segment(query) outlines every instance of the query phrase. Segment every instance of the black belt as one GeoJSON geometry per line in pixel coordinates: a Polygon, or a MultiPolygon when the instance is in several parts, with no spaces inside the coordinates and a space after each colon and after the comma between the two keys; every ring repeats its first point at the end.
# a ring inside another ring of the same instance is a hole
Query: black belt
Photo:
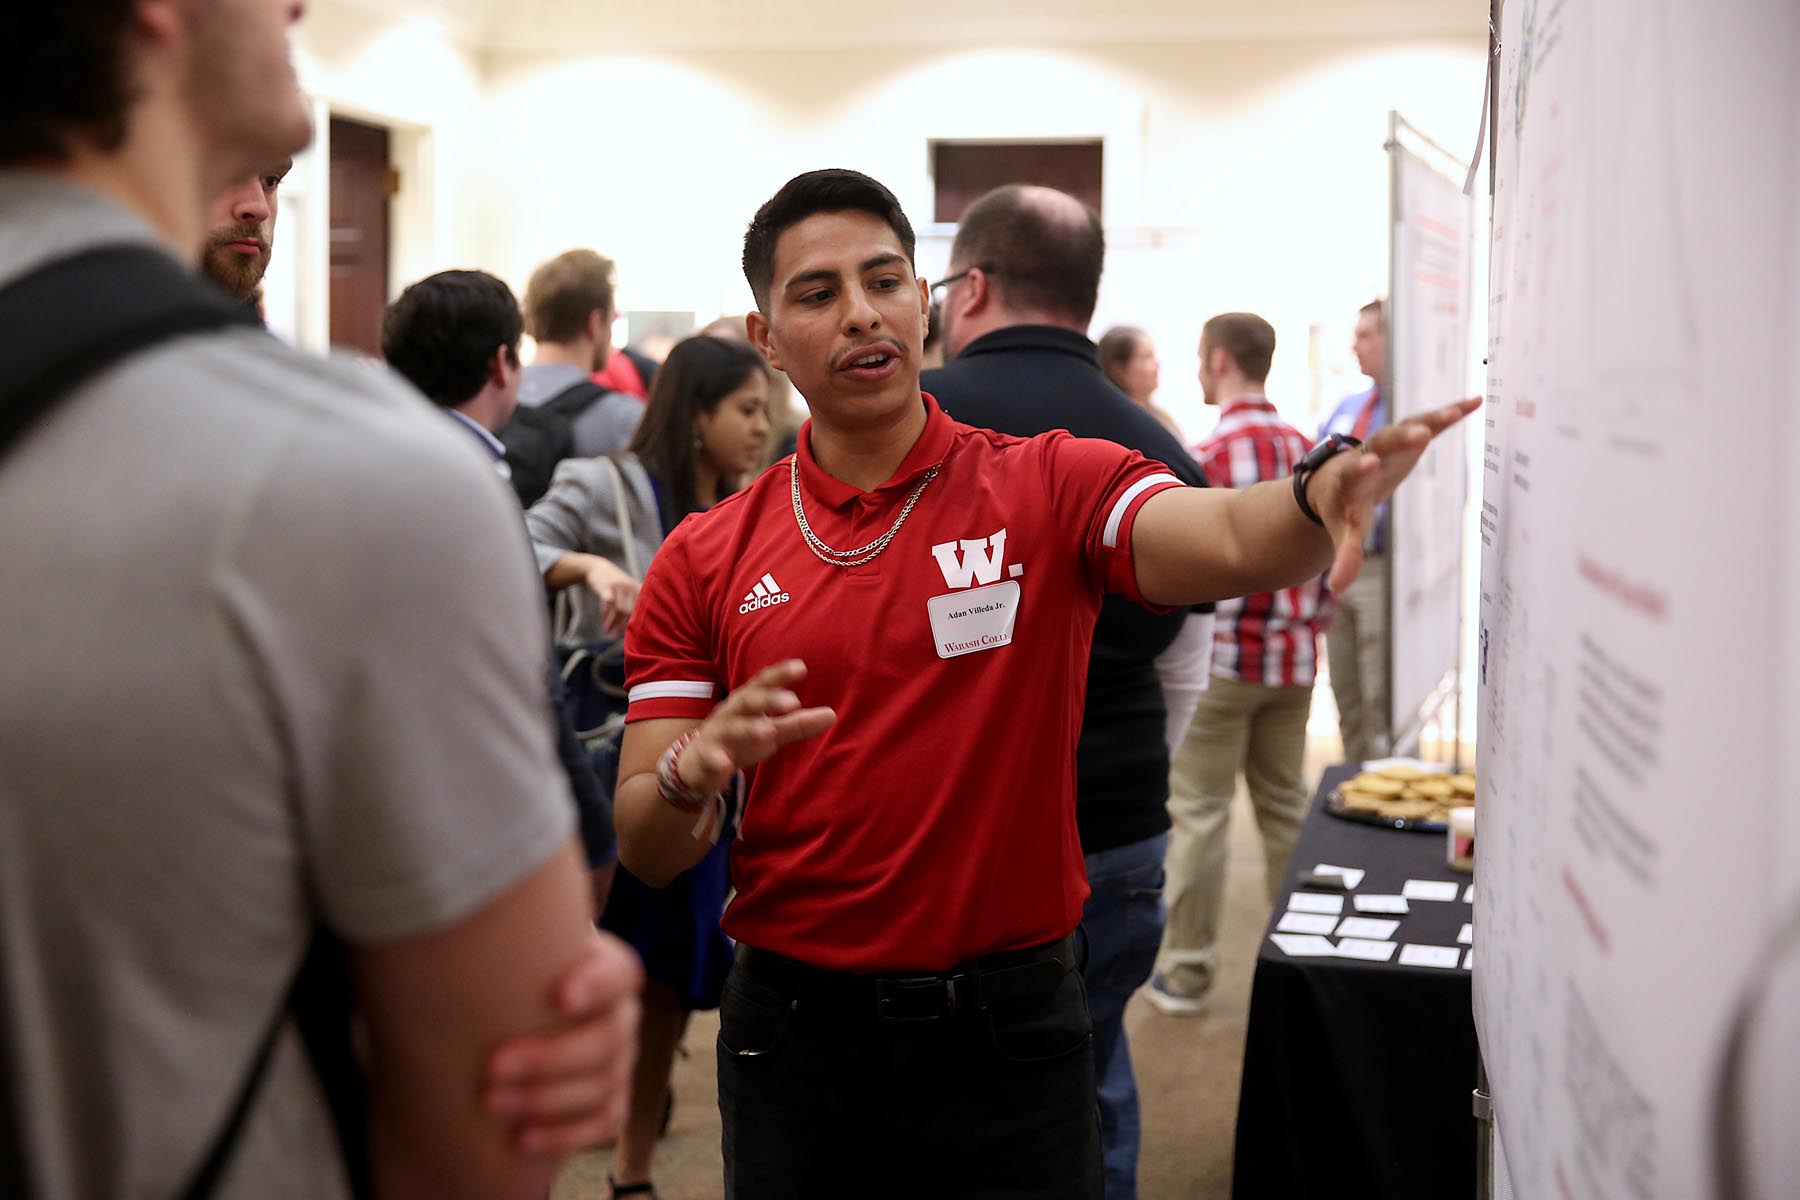
{"type": "Polygon", "coordinates": [[[1072,935],[1041,947],[1003,952],[967,963],[942,974],[862,975],[827,971],[772,952],[739,944],[735,961],[749,977],[798,1001],[838,1010],[847,1016],[866,1016],[889,1024],[936,1020],[962,1012],[991,1008],[1051,994],[1067,975],[1079,969],[1072,935]]]}

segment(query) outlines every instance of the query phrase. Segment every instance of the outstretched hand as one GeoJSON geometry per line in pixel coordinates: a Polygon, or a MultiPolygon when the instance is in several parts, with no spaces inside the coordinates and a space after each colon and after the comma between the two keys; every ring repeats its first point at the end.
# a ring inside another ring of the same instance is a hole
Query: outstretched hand
{"type": "Polygon", "coordinates": [[[1365,442],[1361,453],[1342,453],[1323,465],[1308,483],[1309,499],[1323,520],[1334,544],[1334,557],[1328,581],[1334,592],[1341,593],[1356,577],[1362,567],[1364,541],[1372,525],[1377,507],[1391,496],[1403,479],[1412,471],[1432,440],[1481,406],[1481,398],[1469,398],[1410,418],[1382,430],[1365,442]]]}

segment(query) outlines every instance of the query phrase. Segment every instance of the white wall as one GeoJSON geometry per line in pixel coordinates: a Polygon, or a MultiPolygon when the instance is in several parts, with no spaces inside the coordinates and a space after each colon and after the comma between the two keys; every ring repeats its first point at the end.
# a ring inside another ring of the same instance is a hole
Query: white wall
{"type": "MultiPolygon", "coordinates": [[[[1150,329],[1164,364],[1162,399],[1196,438],[1212,425],[1192,376],[1199,323],[1216,311],[1251,308],[1274,321],[1280,340],[1270,393],[1301,425],[1359,382],[1347,347],[1357,307],[1386,288],[1387,165],[1382,146],[1390,107],[1457,153],[1472,152],[1487,46],[1474,38],[1357,40],[1268,36],[1042,49],[826,48],[526,57],[482,54],[469,28],[351,3],[314,4],[294,37],[301,78],[319,108],[392,126],[404,182],[396,204],[393,288],[447,266],[483,266],[521,288],[535,263],[573,245],[590,245],[618,260],[621,307],[695,311],[701,321],[750,305],[738,266],[742,229],[757,206],[793,173],[827,164],[862,168],[893,187],[919,226],[921,271],[941,274],[952,229],[930,225],[929,139],[1099,137],[1106,141],[1105,207],[1111,250],[1093,332],[1122,321],[1150,329]]],[[[269,297],[273,321],[314,346],[324,343],[328,187],[321,140],[290,177],[269,297]]]]}
{"type": "Polygon", "coordinates": [[[742,228],[759,204],[794,172],[830,164],[861,168],[892,186],[920,228],[922,272],[941,272],[951,230],[932,227],[928,139],[1100,136],[1106,140],[1105,214],[1112,246],[1095,332],[1118,320],[1144,325],[1155,335],[1164,364],[1163,399],[1196,436],[1210,425],[1192,378],[1197,328],[1209,314],[1229,309],[1259,310],[1277,325],[1280,343],[1270,394],[1299,422],[1357,382],[1347,346],[1357,307],[1386,287],[1386,113],[1396,107],[1429,135],[1466,155],[1472,150],[1484,77],[1486,44],[1469,39],[1381,43],[1282,37],[1048,50],[807,49],[616,57],[500,58],[490,64],[486,93],[493,140],[479,227],[459,249],[519,285],[536,262],[571,245],[589,244],[618,259],[623,307],[698,311],[701,320],[750,304],[737,264],[742,228]]]}
{"type": "Polygon", "coordinates": [[[392,154],[401,176],[401,190],[394,200],[390,268],[391,291],[440,268],[483,265],[469,255],[478,244],[481,216],[475,204],[480,175],[490,164],[487,113],[481,68],[474,54],[444,25],[424,16],[393,17],[363,9],[314,5],[294,35],[294,57],[302,86],[314,100],[315,141],[284,184],[276,253],[266,290],[271,325],[306,345],[323,348],[328,336],[328,119],[335,114],[389,127],[393,132],[392,154]]]}

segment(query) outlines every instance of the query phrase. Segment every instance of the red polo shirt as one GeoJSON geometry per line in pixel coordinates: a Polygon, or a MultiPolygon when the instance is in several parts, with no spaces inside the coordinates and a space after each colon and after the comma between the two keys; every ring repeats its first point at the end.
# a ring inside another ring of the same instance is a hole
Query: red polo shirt
{"type": "Polygon", "coordinates": [[[1141,602],[1130,552],[1133,520],[1149,495],[1182,484],[1163,466],[1115,444],[1055,433],[1024,440],[955,423],[926,395],[926,428],[891,480],[866,494],[825,474],[810,454],[810,426],[801,430],[797,454],[765,471],[748,488],[678,526],[653,560],[626,634],[630,720],[705,717],[730,690],[777,660],[803,658],[810,672],[798,691],[803,704],[834,707],[838,721],[825,733],[782,750],[750,773],[746,807],[731,857],[735,894],[723,926],[736,940],[829,969],[864,972],[943,969],[982,955],[1049,942],[1074,930],[1088,892],[1074,814],[1075,758],[1090,640],[1103,594],[1118,591],[1141,602]],[[868,565],[846,569],[820,561],[803,538],[792,509],[790,470],[799,469],[805,515],[815,534],[834,550],[865,546],[887,531],[924,473],[940,468],[891,545],[868,565]]]}

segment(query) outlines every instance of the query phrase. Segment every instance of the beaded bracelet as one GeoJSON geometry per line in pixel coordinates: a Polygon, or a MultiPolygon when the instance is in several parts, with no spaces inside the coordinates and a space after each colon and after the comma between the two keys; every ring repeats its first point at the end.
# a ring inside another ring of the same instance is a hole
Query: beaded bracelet
{"type": "Polygon", "coordinates": [[[680,811],[692,814],[700,813],[713,805],[722,794],[723,789],[710,793],[697,792],[687,786],[679,777],[677,766],[680,755],[697,734],[698,726],[682,734],[665,750],[657,761],[656,774],[659,796],[668,804],[680,811]]]}

